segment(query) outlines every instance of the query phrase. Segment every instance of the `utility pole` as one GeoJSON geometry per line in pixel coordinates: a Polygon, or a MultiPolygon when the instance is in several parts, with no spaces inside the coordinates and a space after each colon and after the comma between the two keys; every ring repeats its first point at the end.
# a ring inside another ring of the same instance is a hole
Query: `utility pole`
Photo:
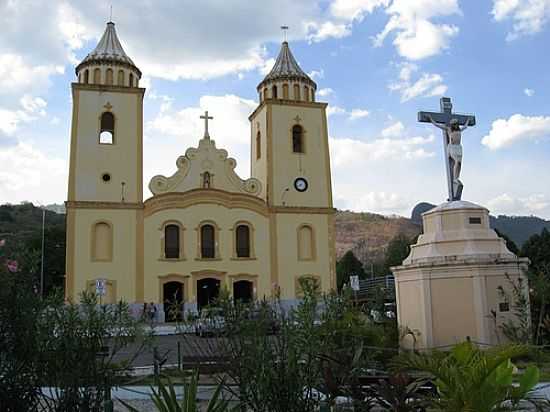
{"type": "Polygon", "coordinates": [[[45,246],[45,219],[46,211],[45,206],[39,203],[42,210],[42,223],[41,246],[41,258],[40,281],[40,295],[42,299],[44,296],[44,268],[45,246]]]}

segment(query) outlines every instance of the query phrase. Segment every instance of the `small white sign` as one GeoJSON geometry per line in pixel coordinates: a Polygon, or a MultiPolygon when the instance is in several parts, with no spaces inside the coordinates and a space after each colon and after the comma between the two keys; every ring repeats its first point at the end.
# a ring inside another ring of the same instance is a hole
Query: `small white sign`
{"type": "Polygon", "coordinates": [[[106,279],[97,279],[96,282],[96,294],[99,296],[105,296],[106,292],[106,279]]]}
{"type": "Polygon", "coordinates": [[[355,291],[359,291],[360,288],[359,283],[359,276],[353,275],[351,275],[350,278],[350,284],[351,288],[355,291]]]}

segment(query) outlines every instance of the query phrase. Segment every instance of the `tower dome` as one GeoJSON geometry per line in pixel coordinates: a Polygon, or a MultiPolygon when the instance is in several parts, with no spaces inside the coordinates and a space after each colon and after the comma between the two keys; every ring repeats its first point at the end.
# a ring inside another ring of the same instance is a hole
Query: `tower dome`
{"type": "Polygon", "coordinates": [[[287,41],[284,41],[281,46],[280,52],[272,69],[257,87],[258,92],[260,96],[260,101],[267,99],[278,99],[315,102],[315,92],[317,88],[316,84],[299,66],[291,52],[287,41]]]}
{"type": "Polygon", "coordinates": [[[115,24],[112,21],[108,22],[104,33],[95,49],[87,55],[75,70],[79,83],[90,84],[96,84],[123,87],[138,87],[141,72],[129,56],[125,52],[118,38],[115,28],[115,24]]]}

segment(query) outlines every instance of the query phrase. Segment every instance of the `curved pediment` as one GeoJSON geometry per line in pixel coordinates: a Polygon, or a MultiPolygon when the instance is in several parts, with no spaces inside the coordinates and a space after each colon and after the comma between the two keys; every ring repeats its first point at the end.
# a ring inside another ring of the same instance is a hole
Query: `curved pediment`
{"type": "Polygon", "coordinates": [[[168,177],[160,175],[154,176],[149,183],[149,188],[154,195],[172,192],[185,192],[196,189],[215,189],[257,196],[261,196],[262,188],[261,182],[253,177],[246,180],[241,179],[235,172],[236,160],[228,156],[228,151],[216,148],[215,141],[208,138],[204,138],[199,141],[199,148],[189,148],[184,155],[179,157],[176,162],[177,170],[172,176],[168,177]]]}

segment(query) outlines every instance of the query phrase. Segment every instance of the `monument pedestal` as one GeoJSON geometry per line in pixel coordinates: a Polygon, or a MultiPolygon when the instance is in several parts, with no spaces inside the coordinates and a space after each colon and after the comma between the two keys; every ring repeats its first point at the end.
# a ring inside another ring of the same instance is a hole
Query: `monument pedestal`
{"type": "Polygon", "coordinates": [[[510,280],[517,282],[518,278],[525,275],[529,261],[525,258],[519,258],[507,249],[505,242],[489,226],[489,211],[483,207],[464,201],[451,201],[443,204],[423,214],[423,225],[424,231],[401,266],[391,268],[395,276],[398,321],[403,333],[402,346],[406,348],[427,349],[440,348],[444,349],[469,338],[476,343],[492,345],[507,342],[499,327],[508,320],[514,320],[512,287],[510,280]],[[505,294],[498,292],[501,287],[505,294]]]}

